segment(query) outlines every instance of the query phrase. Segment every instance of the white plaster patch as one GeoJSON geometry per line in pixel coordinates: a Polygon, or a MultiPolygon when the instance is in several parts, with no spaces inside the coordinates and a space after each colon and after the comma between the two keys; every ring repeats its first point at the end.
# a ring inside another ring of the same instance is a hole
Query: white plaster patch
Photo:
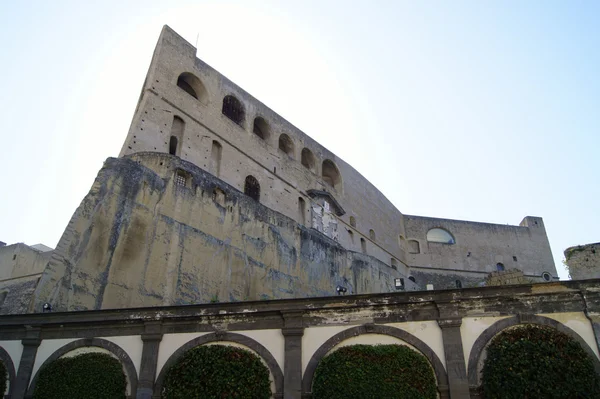
{"type": "Polygon", "coordinates": [[[325,327],[313,327],[305,329],[302,339],[302,368],[304,373],[310,359],[319,347],[326,341],[334,335],[338,333],[354,326],[329,326],[325,327]]]}
{"type": "Polygon", "coordinates": [[[15,373],[17,372],[22,355],[23,349],[22,344],[20,340],[16,340],[12,341],[0,341],[0,345],[9,355],[13,363],[15,369],[15,373]]]}
{"type": "Polygon", "coordinates": [[[235,333],[241,334],[253,339],[265,347],[270,352],[277,362],[282,371],[284,370],[285,348],[285,341],[280,329],[269,329],[267,330],[258,330],[236,331],[235,333]]]}
{"type": "Polygon", "coordinates": [[[196,338],[210,333],[204,332],[202,333],[192,333],[170,334],[166,334],[164,335],[159,347],[159,352],[157,362],[157,368],[156,375],[160,374],[163,367],[169,358],[175,351],[188,342],[196,338]]]}
{"type": "Polygon", "coordinates": [[[38,348],[36,356],[32,373],[32,380],[43,363],[55,352],[62,347],[74,341],[79,340],[76,338],[70,338],[68,339],[63,339],[43,340],[38,348]]]}
{"type": "Polygon", "coordinates": [[[120,347],[128,354],[132,361],[139,376],[141,365],[141,360],[143,348],[143,342],[140,336],[116,336],[114,337],[102,337],[100,338],[112,342],[120,347]]]}
{"type": "Polygon", "coordinates": [[[475,342],[484,331],[493,324],[500,320],[504,319],[511,316],[504,316],[502,317],[464,317],[462,320],[461,333],[465,363],[465,366],[468,370],[468,363],[471,350],[475,342]]]}
{"type": "MultiPolygon", "coordinates": [[[[11,359],[13,363],[16,375],[19,366],[20,360],[22,356],[23,348],[22,344],[20,340],[16,340],[14,341],[0,341],[0,346],[7,352],[11,359]]],[[[7,385],[6,390],[3,394],[7,394],[10,389],[10,381],[7,381],[7,385]]]]}
{"type": "Polygon", "coordinates": [[[398,328],[403,330],[418,338],[431,348],[431,349],[438,357],[446,369],[445,356],[441,329],[436,321],[422,321],[420,322],[408,322],[387,324],[390,326],[398,328]]]}

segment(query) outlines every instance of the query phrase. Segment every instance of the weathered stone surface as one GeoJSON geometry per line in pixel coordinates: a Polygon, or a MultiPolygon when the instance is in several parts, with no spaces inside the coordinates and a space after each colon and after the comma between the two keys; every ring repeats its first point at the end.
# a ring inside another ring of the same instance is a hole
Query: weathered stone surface
{"type": "Polygon", "coordinates": [[[566,262],[571,278],[576,280],[583,279],[591,279],[600,277],[600,243],[592,243],[594,244],[581,245],[567,248],[564,252],[566,262]]]}
{"type": "Polygon", "coordinates": [[[507,285],[524,284],[529,282],[524,276],[522,271],[515,269],[510,270],[491,272],[486,279],[486,286],[492,286],[507,285]]]}
{"type": "Polygon", "coordinates": [[[348,294],[393,291],[395,277],[404,277],[406,285],[412,288],[411,283],[399,272],[369,256],[346,250],[340,244],[314,229],[309,229],[259,203],[194,165],[168,154],[146,153],[124,158],[107,160],[90,191],[73,217],[72,222],[60,241],[55,256],[44,273],[35,295],[34,309],[38,309],[44,301],[52,303],[55,310],[76,310],[203,303],[218,301],[234,301],[336,295],[337,285],[345,287],[348,294]],[[213,193],[220,189],[224,195],[221,205],[213,193]],[[179,174],[187,177],[178,185],[175,178],[179,174]]]}

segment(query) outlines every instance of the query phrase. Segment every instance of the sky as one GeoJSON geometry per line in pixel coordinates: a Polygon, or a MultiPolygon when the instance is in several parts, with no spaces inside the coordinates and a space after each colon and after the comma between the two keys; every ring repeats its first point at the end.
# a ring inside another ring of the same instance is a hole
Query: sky
{"type": "Polygon", "coordinates": [[[566,247],[600,241],[600,1],[398,1],[132,1],[38,1],[0,2],[2,45],[0,73],[3,79],[0,101],[0,172],[0,242],[56,245],[77,206],[89,190],[106,157],[117,157],[126,136],[161,27],[167,24],[199,49],[196,55],[354,167],[369,180],[404,214],[516,225],[527,215],[543,217],[560,278],[569,278],[562,264],[566,247]]]}

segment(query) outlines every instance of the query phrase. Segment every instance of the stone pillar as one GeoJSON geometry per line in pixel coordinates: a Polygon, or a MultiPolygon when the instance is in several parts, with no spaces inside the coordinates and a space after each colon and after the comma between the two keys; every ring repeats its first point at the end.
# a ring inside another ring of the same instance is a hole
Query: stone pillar
{"type": "Polygon", "coordinates": [[[451,399],[457,399],[470,398],[470,393],[465,362],[463,351],[462,340],[460,328],[463,319],[458,318],[448,318],[438,320],[438,324],[442,330],[442,334],[444,349],[449,385],[449,395],[451,399]]]}
{"type": "Polygon", "coordinates": [[[284,326],[281,330],[285,340],[284,382],[284,399],[301,399],[302,391],[302,339],[304,331],[302,316],[302,312],[282,312],[284,319],[284,326]]]}
{"type": "Polygon", "coordinates": [[[140,368],[140,373],[138,381],[137,393],[131,392],[138,399],[151,399],[154,394],[153,390],[156,377],[158,355],[160,345],[163,335],[161,332],[161,326],[160,322],[150,322],[145,324],[145,331],[141,336],[143,343],[143,349],[140,368]]]}
{"type": "Polygon", "coordinates": [[[23,351],[20,361],[16,377],[14,388],[12,390],[12,397],[15,399],[21,399],[25,397],[32,375],[35,360],[38,348],[41,342],[39,329],[30,329],[26,334],[26,338],[22,339],[23,351]]]}

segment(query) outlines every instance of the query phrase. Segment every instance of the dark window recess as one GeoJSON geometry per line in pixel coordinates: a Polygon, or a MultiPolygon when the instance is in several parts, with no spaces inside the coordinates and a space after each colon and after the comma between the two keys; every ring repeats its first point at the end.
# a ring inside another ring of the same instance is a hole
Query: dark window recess
{"type": "Polygon", "coordinates": [[[244,118],[244,109],[240,101],[236,98],[228,94],[223,100],[222,113],[227,117],[237,124],[241,126],[243,122],[244,118]]]}
{"type": "Polygon", "coordinates": [[[260,199],[260,187],[259,183],[255,177],[251,176],[247,176],[245,180],[244,191],[245,194],[257,201],[261,200],[260,199]]]}
{"type": "Polygon", "coordinates": [[[193,97],[197,99],[198,99],[198,97],[195,91],[190,84],[189,84],[184,75],[180,75],[177,82],[177,86],[193,97]]]}
{"type": "Polygon", "coordinates": [[[265,120],[261,117],[257,117],[254,119],[253,132],[253,133],[260,137],[261,139],[266,140],[268,139],[268,126],[265,120]]]}
{"type": "Polygon", "coordinates": [[[169,147],[169,154],[173,155],[177,155],[178,140],[177,139],[175,136],[171,136],[170,138],[169,147]]]}
{"type": "Polygon", "coordinates": [[[461,289],[462,287],[462,282],[460,280],[456,280],[455,282],[456,288],[461,289]]]}
{"type": "Polygon", "coordinates": [[[497,266],[497,271],[504,271],[505,269],[504,265],[501,263],[497,263],[496,268],[497,266]]]}
{"type": "Polygon", "coordinates": [[[416,281],[415,277],[411,276],[409,276],[408,279],[414,283],[416,283],[416,281]]]}
{"type": "Polygon", "coordinates": [[[515,261],[517,261],[517,257],[515,256],[513,256],[513,261],[517,262],[515,261]]]}

